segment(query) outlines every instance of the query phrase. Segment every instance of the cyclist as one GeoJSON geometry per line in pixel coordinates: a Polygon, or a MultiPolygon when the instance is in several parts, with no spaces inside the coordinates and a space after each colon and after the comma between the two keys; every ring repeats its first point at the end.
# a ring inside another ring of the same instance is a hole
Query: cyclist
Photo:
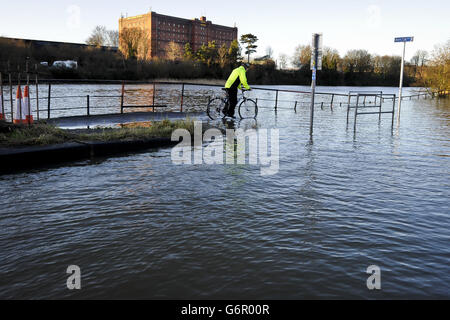
{"type": "Polygon", "coordinates": [[[234,118],[235,108],[238,101],[237,97],[237,93],[238,89],[242,89],[242,85],[246,90],[251,90],[251,89],[247,82],[246,72],[250,65],[247,63],[242,63],[241,66],[233,70],[226,83],[225,88],[228,94],[229,98],[229,106],[223,110],[225,115],[234,118]]]}

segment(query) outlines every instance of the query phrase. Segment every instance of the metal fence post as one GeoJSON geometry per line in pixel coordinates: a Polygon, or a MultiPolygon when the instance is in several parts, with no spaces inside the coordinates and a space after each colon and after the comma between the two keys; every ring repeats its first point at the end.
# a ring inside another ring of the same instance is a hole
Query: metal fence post
{"type": "Polygon", "coordinates": [[[183,112],[183,105],[184,95],[185,85],[183,82],[182,86],[181,101],[180,112],[183,112]]]}
{"type": "MultiPolygon", "coordinates": [[[[12,76],[10,72],[9,73],[9,83],[10,91],[10,95],[11,117],[11,121],[12,123],[14,118],[13,115],[13,108],[14,110],[13,101],[13,93],[12,80],[12,76]]],[[[9,61],[8,63],[8,71],[9,69],[9,61]]]]}
{"type": "Polygon", "coordinates": [[[123,114],[124,102],[124,97],[125,87],[125,83],[126,82],[122,81],[121,97],[121,107],[120,105],[121,114],[123,114]]]}
{"type": "Polygon", "coordinates": [[[51,101],[51,84],[49,84],[48,89],[48,103],[47,114],[47,118],[50,119],[50,115],[51,101]]]}
{"type": "Polygon", "coordinates": [[[380,102],[379,111],[379,123],[381,121],[382,111],[382,105],[380,102]]]}
{"type": "Polygon", "coordinates": [[[2,74],[0,71],[0,88],[1,92],[0,90],[1,107],[1,117],[2,117],[6,116],[4,114],[4,106],[3,89],[3,81],[2,74]]]}
{"type": "MultiPolygon", "coordinates": [[[[22,123],[22,108],[23,108],[22,104],[22,100],[20,100],[19,107],[19,116],[20,122],[18,123],[22,123]]],[[[18,66],[18,87],[21,87],[21,79],[20,66],[18,66]]],[[[22,96],[23,98],[23,95],[22,96]]]]}
{"type": "Polygon", "coordinates": [[[90,97],[91,96],[87,95],[87,116],[90,116],[90,97]]]}
{"type": "Polygon", "coordinates": [[[278,96],[279,92],[280,91],[276,90],[276,95],[275,106],[275,110],[277,110],[278,100],[278,96]]]}
{"type": "Polygon", "coordinates": [[[39,84],[38,75],[37,64],[35,64],[35,73],[36,71],[35,77],[36,95],[36,107],[37,119],[39,122],[40,117],[39,113],[39,84]]]}
{"type": "MultiPolygon", "coordinates": [[[[29,118],[27,120],[28,125],[31,125],[32,110],[31,109],[31,98],[29,93],[28,103],[27,108],[28,106],[28,116],[29,118]]],[[[27,79],[27,85],[29,92],[30,90],[30,79],[29,66],[29,62],[28,60],[26,65],[27,79]]]]}
{"type": "Polygon", "coordinates": [[[349,122],[349,116],[350,108],[351,96],[350,91],[348,95],[347,111],[347,125],[349,122]]]}
{"type": "Polygon", "coordinates": [[[356,125],[358,112],[359,98],[360,97],[358,92],[357,96],[357,100],[355,108],[354,121],[354,131],[356,134],[356,125]]]}
{"type": "Polygon", "coordinates": [[[155,110],[155,106],[154,108],[155,104],[156,89],[156,85],[153,81],[153,91],[152,104],[153,108],[152,109],[153,113],[155,110]]]}
{"type": "Polygon", "coordinates": [[[395,107],[396,95],[394,94],[393,102],[392,111],[392,128],[394,125],[394,121],[395,111],[395,107]]]}

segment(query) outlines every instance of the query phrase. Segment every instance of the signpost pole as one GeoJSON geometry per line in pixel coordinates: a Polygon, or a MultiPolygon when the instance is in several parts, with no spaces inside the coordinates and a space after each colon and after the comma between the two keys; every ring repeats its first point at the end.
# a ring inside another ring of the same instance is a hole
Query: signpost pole
{"type": "Polygon", "coordinates": [[[412,42],[414,39],[414,37],[399,37],[394,39],[394,42],[403,42],[403,49],[401,66],[400,77],[399,91],[398,100],[397,121],[397,125],[399,125],[400,121],[400,116],[402,97],[403,80],[404,72],[404,64],[405,58],[406,42],[412,42]]]}
{"type": "Polygon", "coordinates": [[[315,97],[316,78],[316,70],[315,65],[312,72],[312,79],[311,94],[311,98],[310,125],[310,136],[312,139],[313,131],[314,111],[315,97]]]}
{"type": "Polygon", "coordinates": [[[321,70],[321,60],[322,48],[321,50],[322,34],[313,34],[312,45],[311,67],[312,73],[311,96],[311,100],[310,123],[310,137],[312,140],[313,132],[314,112],[315,98],[316,80],[317,74],[317,70],[321,70]]]}
{"type": "Polygon", "coordinates": [[[405,56],[406,42],[403,42],[404,46],[403,45],[403,50],[401,66],[400,77],[399,91],[398,102],[397,120],[397,124],[401,123],[400,122],[400,116],[402,97],[403,78],[404,70],[404,62],[405,56]]]}

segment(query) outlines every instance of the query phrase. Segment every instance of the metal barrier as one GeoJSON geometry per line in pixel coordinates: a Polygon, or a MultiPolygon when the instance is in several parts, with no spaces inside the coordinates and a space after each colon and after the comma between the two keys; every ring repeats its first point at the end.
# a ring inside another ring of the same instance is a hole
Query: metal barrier
{"type": "MultiPolygon", "coordinates": [[[[214,87],[219,88],[223,85],[204,84],[200,83],[186,82],[136,81],[101,81],[101,83],[116,84],[121,84],[121,95],[99,95],[67,96],[52,96],[52,83],[59,82],[71,84],[76,83],[99,83],[99,81],[91,80],[46,80],[48,87],[47,97],[39,97],[39,82],[36,74],[36,96],[30,99],[36,102],[36,112],[39,121],[41,113],[46,113],[46,118],[49,119],[53,116],[53,111],[80,110],[84,110],[81,115],[91,116],[94,109],[120,108],[120,113],[124,113],[124,109],[133,109],[140,108],[151,109],[152,113],[157,109],[169,108],[169,104],[157,103],[157,86],[168,85],[180,87],[179,105],[177,104],[181,113],[186,108],[186,92],[187,86],[206,87],[214,87]],[[139,105],[134,105],[126,104],[126,84],[148,84],[152,85],[152,91],[151,104],[139,105]],[[59,99],[85,99],[84,106],[63,108],[54,107],[51,102],[59,99]],[[107,100],[110,99],[118,99],[118,104],[98,106],[92,103],[97,99],[107,100]],[[47,108],[41,109],[39,101],[47,101],[47,108]]],[[[310,101],[280,99],[281,93],[299,94],[305,97],[309,97],[312,92],[298,90],[280,89],[260,87],[253,87],[254,91],[274,92],[274,99],[263,98],[259,97],[255,99],[259,101],[274,102],[273,107],[269,106],[260,106],[260,108],[266,108],[275,110],[282,109],[294,110],[296,112],[299,107],[310,106],[310,101]],[[292,105],[288,107],[279,106],[284,103],[289,103],[292,105]]],[[[314,106],[320,106],[322,110],[326,107],[333,111],[334,106],[338,104],[341,107],[347,103],[347,123],[349,115],[350,102],[336,101],[336,98],[344,98],[349,97],[351,93],[347,94],[339,93],[315,92],[317,96],[326,96],[328,101],[317,102],[314,106]]],[[[11,108],[10,113],[12,122],[14,105],[13,98],[13,87],[11,74],[8,75],[9,86],[10,90],[10,98],[6,100],[3,94],[3,80],[1,72],[0,74],[0,82],[1,110],[4,115],[5,111],[5,106],[8,101],[11,108]]],[[[382,96],[377,95],[382,103],[386,100],[394,100],[399,99],[394,95],[387,95],[380,92],[382,96]]],[[[366,100],[371,93],[359,92],[359,97],[363,99],[362,106],[358,106],[357,109],[366,105],[366,100]]],[[[430,96],[430,93],[419,93],[409,96],[404,96],[402,99],[417,97],[417,98],[430,96]]],[[[384,113],[379,110],[378,114],[384,113]]],[[[357,115],[362,113],[356,111],[357,115]]],[[[18,81],[20,84],[20,75],[18,81]]]]}
{"type": "Polygon", "coordinates": [[[349,122],[349,117],[350,109],[354,109],[354,132],[356,132],[357,119],[358,115],[379,114],[379,121],[381,121],[381,114],[392,114],[392,128],[394,124],[396,94],[385,94],[381,91],[351,91],[348,93],[347,116],[347,126],[349,122]],[[392,110],[386,111],[382,111],[382,107],[385,100],[392,100],[392,110]],[[378,111],[362,112],[358,110],[365,109],[372,109],[377,107],[378,111]],[[356,103],[352,106],[352,99],[354,96],[356,99],[356,103]],[[369,98],[369,102],[367,102],[367,98],[369,98]],[[373,98],[373,101],[370,99],[373,98]]]}

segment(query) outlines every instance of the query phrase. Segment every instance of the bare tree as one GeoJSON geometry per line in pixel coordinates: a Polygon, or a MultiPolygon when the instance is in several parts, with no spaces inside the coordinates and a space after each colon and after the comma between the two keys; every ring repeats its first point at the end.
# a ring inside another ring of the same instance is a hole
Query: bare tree
{"type": "Polygon", "coordinates": [[[288,56],[285,54],[283,53],[279,55],[280,67],[280,69],[285,69],[287,68],[288,56]]]}
{"type": "Polygon", "coordinates": [[[107,33],[107,38],[106,45],[113,47],[118,47],[119,45],[119,32],[116,30],[108,30],[107,33]]]}
{"type": "Polygon", "coordinates": [[[87,45],[100,46],[104,46],[106,42],[108,37],[107,34],[107,30],[105,26],[96,26],[89,37],[86,41],[87,45]]]}
{"type": "Polygon", "coordinates": [[[119,45],[119,32],[115,30],[109,30],[104,26],[96,26],[89,37],[86,41],[87,44],[99,47],[102,46],[109,46],[118,47],[119,45]]]}

